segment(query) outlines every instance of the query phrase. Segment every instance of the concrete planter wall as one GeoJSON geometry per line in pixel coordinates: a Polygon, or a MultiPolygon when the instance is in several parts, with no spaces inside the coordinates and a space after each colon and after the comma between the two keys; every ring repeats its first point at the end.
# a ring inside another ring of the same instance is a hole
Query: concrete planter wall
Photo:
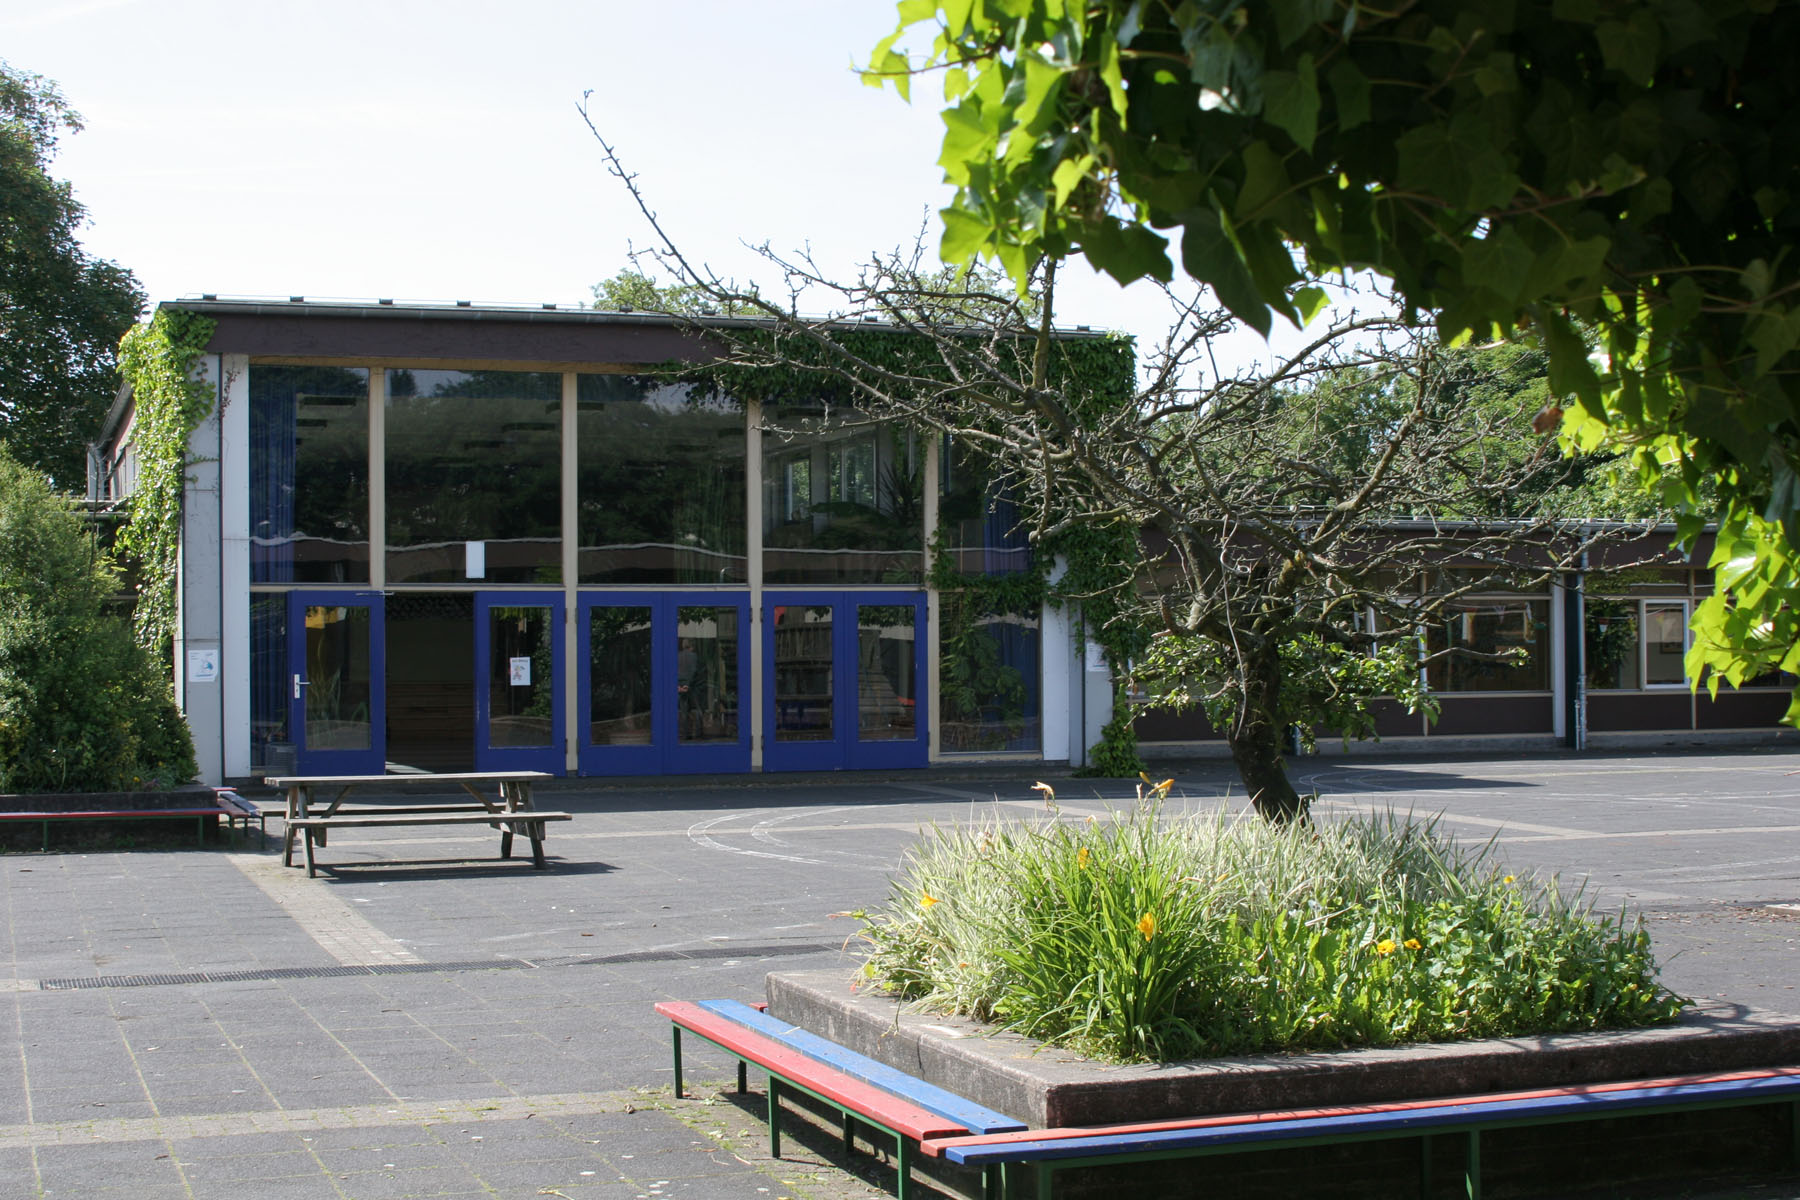
{"type": "Polygon", "coordinates": [[[149,791],[0,794],[0,812],[67,812],[151,810],[202,807],[213,802],[212,788],[196,784],[164,790],[149,791]]]}

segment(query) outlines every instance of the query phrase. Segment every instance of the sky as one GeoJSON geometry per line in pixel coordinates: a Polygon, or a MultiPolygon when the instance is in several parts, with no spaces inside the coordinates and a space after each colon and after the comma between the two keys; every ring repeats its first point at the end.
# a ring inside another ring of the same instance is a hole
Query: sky
{"type": "MultiPolygon", "coordinates": [[[[86,127],[63,140],[51,174],[70,182],[89,216],[83,244],[135,273],[153,302],[200,295],[578,304],[654,238],[578,113],[584,96],[596,127],[615,147],[682,251],[724,276],[778,283],[749,247],[804,251],[842,278],[874,254],[938,238],[935,211],[950,199],[937,164],[942,127],[935,87],[917,87],[910,107],[891,91],[864,86],[851,69],[895,23],[893,0],[695,0],[668,6],[600,0],[304,0],[0,0],[0,59],[57,82],[86,127]]],[[[1166,327],[1164,300],[1152,287],[1121,288],[1079,266],[1059,276],[1058,323],[1133,332],[1145,350],[1166,327]]],[[[1262,340],[1250,332],[1220,353],[1231,362],[1263,356],[1262,340]]]]}

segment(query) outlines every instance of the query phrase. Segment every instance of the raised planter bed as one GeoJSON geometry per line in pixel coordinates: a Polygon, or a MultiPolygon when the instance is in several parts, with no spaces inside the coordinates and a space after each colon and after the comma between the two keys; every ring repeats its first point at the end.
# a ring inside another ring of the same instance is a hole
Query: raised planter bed
{"type": "Polygon", "coordinates": [[[117,812],[205,807],[214,803],[213,788],[196,784],[169,789],[114,792],[91,792],[0,794],[0,813],[35,812],[117,812]]]}
{"type": "MultiPolygon", "coordinates": [[[[1673,1026],[1622,1032],[1567,1034],[1323,1053],[1251,1056],[1154,1066],[1107,1066],[963,1020],[918,1013],[884,996],[852,988],[852,977],[842,970],[768,975],[769,1013],[1037,1127],[1107,1124],[1219,1113],[1400,1100],[1800,1063],[1800,1017],[1719,1004],[1704,1006],[1673,1026]]],[[[1520,1131],[1490,1195],[1574,1195],[1584,1188],[1614,1187],[1619,1180],[1784,1170],[1800,1117],[1789,1107],[1520,1131]]],[[[1072,1173],[1058,1184],[1058,1195],[1097,1195],[1127,1186],[1136,1194],[1171,1195],[1182,1171],[1205,1173],[1211,1195],[1416,1195],[1416,1157],[1390,1147],[1364,1146],[1248,1155],[1229,1164],[1161,1164],[1136,1177],[1125,1168],[1072,1173]]],[[[1659,1194],[1653,1189],[1616,1195],[1659,1194]]]]}

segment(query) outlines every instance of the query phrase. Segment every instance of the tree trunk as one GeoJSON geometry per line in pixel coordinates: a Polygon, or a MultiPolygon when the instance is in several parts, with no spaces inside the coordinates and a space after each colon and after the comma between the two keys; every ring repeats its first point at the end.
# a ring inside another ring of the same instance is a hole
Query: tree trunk
{"type": "Polygon", "coordinates": [[[1257,813],[1273,823],[1282,824],[1307,818],[1306,805],[1285,774],[1284,756],[1288,731],[1278,718],[1281,681],[1281,667],[1278,653],[1270,652],[1265,661],[1246,659],[1242,662],[1244,687],[1243,704],[1226,737],[1236,766],[1257,813]]]}

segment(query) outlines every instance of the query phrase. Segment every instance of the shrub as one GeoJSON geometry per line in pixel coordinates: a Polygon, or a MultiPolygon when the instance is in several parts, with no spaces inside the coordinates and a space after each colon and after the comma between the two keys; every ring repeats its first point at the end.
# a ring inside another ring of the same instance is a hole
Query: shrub
{"type": "Polygon", "coordinates": [[[192,741],[171,694],[169,681],[134,640],[126,622],[105,610],[116,589],[116,574],[68,502],[54,493],[44,479],[18,464],[0,447],[0,792],[112,790],[190,780],[196,771],[192,741]]]}
{"type": "Polygon", "coordinates": [[[1487,846],[1467,851],[1427,823],[1392,816],[1280,826],[1252,818],[1159,819],[1160,788],[1107,821],[991,824],[974,830],[936,830],[911,856],[882,912],[861,915],[871,954],[863,969],[878,985],[930,1009],[965,1014],[1112,1061],[1155,1061],[1289,1049],[1319,1049],[1636,1026],[1672,1021],[1685,1002],[1661,987],[1642,924],[1599,913],[1547,883],[1519,882],[1491,862],[1487,846]]]}

